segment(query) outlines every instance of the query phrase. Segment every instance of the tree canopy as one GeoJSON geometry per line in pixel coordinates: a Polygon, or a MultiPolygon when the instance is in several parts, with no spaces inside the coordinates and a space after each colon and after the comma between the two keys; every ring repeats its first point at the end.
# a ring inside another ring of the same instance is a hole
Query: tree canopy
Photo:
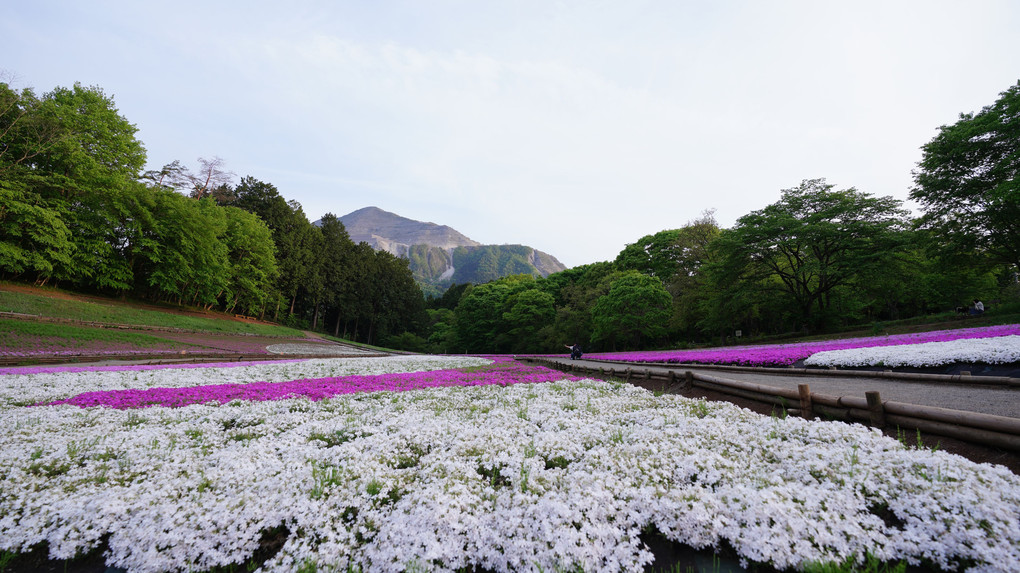
{"type": "Polygon", "coordinates": [[[946,249],[957,254],[972,255],[976,252],[987,253],[995,260],[1020,267],[1020,82],[1001,93],[998,100],[976,113],[963,113],[955,124],[940,127],[936,137],[923,146],[923,156],[914,175],[915,184],[909,196],[922,206],[925,212],[918,222],[921,227],[937,231],[946,249]]]}

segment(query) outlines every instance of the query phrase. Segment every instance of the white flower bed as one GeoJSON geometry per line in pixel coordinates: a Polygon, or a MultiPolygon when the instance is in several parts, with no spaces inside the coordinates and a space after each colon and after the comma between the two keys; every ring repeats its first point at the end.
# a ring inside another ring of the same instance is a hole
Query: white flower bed
{"type": "MultiPolygon", "coordinates": [[[[450,570],[476,565],[497,570],[534,571],[582,567],[585,571],[640,570],[652,557],[637,539],[643,529],[652,526],[670,538],[701,548],[728,541],[745,559],[793,568],[807,560],[834,561],[869,551],[882,559],[928,560],[947,566],[960,558],[974,560],[972,571],[1011,571],[1020,558],[1020,478],[1000,466],[982,465],[945,453],[909,449],[862,426],[764,417],[731,405],[651,393],[628,385],[586,381],[345,395],[320,402],[292,399],[269,402],[123,410],[66,406],[13,407],[9,398],[0,410],[0,549],[19,551],[48,540],[54,558],[67,558],[109,536],[110,564],[140,572],[200,570],[247,559],[256,548],[261,531],[283,524],[292,533],[281,551],[264,569],[287,572],[314,563],[319,571],[344,570],[353,563],[371,571],[450,570]],[[887,508],[901,523],[887,525],[879,516],[887,508]]],[[[102,373],[80,379],[78,392],[109,387],[102,373]]],[[[67,390],[62,382],[40,399],[63,398],[67,390]]]]}
{"type": "Polygon", "coordinates": [[[65,399],[85,392],[136,388],[174,388],[221,384],[243,384],[263,381],[278,382],[290,380],[422,371],[480,366],[492,362],[484,358],[405,355],[376,358],[318,359],[301,361],[253,363],[249,365],[223,368],[200,367],[196,368],[164,368],[141,370],[87,370],[72,372],[0,375],[0,407],[20,406],[65,399]]]}
{"type": "Polygon", "coordinates": [[[1007,364],[1020,362],[1020,336],[1011,335],[998,337],[935,342],[907,345],[848,349],[818,352],[803,361],[805,365],[812,366],[860,367],[865,366],[909,367],[931,367],[959,363],[1007,364]]]}

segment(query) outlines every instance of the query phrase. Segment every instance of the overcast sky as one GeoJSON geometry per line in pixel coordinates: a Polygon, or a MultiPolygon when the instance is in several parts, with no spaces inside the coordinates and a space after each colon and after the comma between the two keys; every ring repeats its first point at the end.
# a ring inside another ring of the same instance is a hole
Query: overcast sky
{"type": "Polygon", "coordinates": [[[228,170],[274,184],[285,198],[299,201],[311,221],[329,211],[340,216],[370,204],[412,219],[445,224],[485,244],[526,244],[558,257],[567,267],[613,259],[626,244],[661,230],[679,227],[711,208],[722,227],[779,199],[781,191],[813,177],[875,195],[906,199],[921,148],[941,126],[991,103],[1020,78],[1020,3],[1011,0],[703,1],[358,1],[31,1],[7,5],[0,18],[0,67],[15,88],[32,87],[40,94],[77,82],[102,88],[137,129],[153,169],[177,159],[195,169],[199,158],[222,157],[228,170]]]}

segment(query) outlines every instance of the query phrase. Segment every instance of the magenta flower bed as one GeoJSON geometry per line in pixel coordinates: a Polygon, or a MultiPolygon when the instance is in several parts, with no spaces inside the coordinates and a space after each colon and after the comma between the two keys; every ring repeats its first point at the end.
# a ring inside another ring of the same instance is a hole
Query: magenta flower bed
{"type": "Polygon", "coordinates": [[[222,404],[235,400],[263,401],[302,397],[317,401],[339,395],[362,392],[402,391],[451,386],[505,385],[582,379],[549,368],[517,364],[511,357],[493,357],[494,364],[483,369],[449,370],[298,380],[283,382],[261,382],[246,384],[227,384],[181,388],[157,388],[104,391],[84,393],[65,400],[52,402],[45,405],[69,404],[83,407],[102,406],[120,409],[142,408],[154,406],[176,407],[213,402],[222,404]]]}
{"type": "Polygon", "coordinates": [[[726,347],[697,350],[682,350],[643,352],[603,353],[587,354],[587,358],[617,361],[638,362],[717,364],[754,366],[789,366],[814,354],[822,351],[912,344],[1014,335],[1020,335],[1020,324],[938,331],[909,334],[786,344],[726,347]]]}

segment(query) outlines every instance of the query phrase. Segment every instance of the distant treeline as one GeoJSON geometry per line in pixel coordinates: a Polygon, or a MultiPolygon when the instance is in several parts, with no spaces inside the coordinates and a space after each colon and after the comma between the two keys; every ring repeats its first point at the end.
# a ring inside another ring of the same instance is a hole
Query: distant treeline
{"type": "MultiPolygon", "coordinates": [[[[494,279],[480,284],[458,284],[426,301],[405,260],[352,242],[336,216],[325,215],[320,228],[310,224],[298,203],[285,200],[273,185],[246,176],[235,186],[219,159],[201,160],[195,172],[174,161],[158,171],[142,172],[146,153],[130,125],[98,87],[59,88],[41,97],[0,84],[0,272],[5,278],[212,308],[251,315],[405,349],[438,352],[563,352],[566,344],[580,343],[586,351],[649,348],[792,332],[822,332],[868,322],[905,318],[967,307],[974,298],[995,306],[1020,301],[1017,272],[1020,266],[1020,82],[976,114],[964,114],[925,145],[910,196],[925,212],[912,219],[900,201],[810,179],[782,192],[779,201],[741,217],[731,229],[720,229],[711,211],[679,227],[650,234],[625,247],[614,261],[595,263],[540,278],[526,273],[495,279],[519,266],[523,254],[480,250],[457,263],[494,279]]],[[[414,251],[409,254],[433,272],[444,266],[435,252],[414,251]]]]}

